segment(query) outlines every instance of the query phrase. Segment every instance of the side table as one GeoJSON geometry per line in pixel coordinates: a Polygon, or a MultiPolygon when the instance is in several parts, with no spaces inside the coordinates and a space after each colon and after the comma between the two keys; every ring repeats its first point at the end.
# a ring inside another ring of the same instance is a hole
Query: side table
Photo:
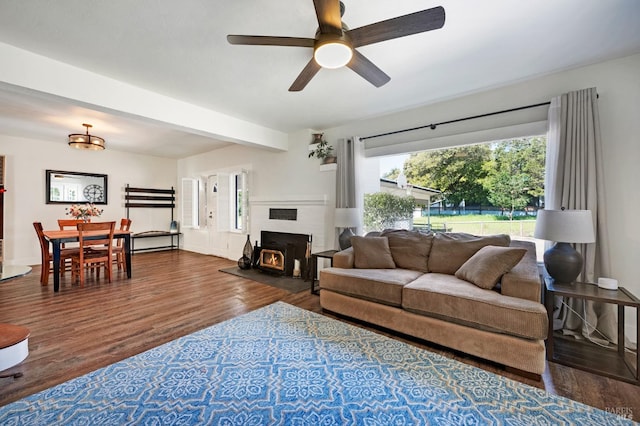
{"type": "Polygon", "coordinates": [[[549,277],[545,275],[545,305],[548,313],[549,325],[548,337],[546,341],[547,360],[638,385],[640,385],[640,378],[638,374],[638,368],[640,364],[640,352],[636,353],[634,366],[631,354],[626,355],[624,344],[625,329],[624,316],[625,307],[635,308],[637,318],[636,339],[640,328],[640,300],[622,286],[616,290],[608,290],[600,288],[596,284],[590,283],[575,282],[570,284],[556,283],[549,277]],[[616,304],[618,313],[618,343],[616,349],[602,347],[589,342],[566,339],[554,336],[553,324],[554,296],[560,296],[576,298],[598,302],[616,304]]]}
{"type": "Polygon", "coordinates": [[[4,374],[2,372],[20,363],[27,357],[29,352],[28,347],[28,338],[30,334],[30,330],[26,327],[12,324],[0,323],[0,374],[0,378],[4,378],[11,377],[15,378],[23,376],[21,372],[4,374]]]}
{"type": "Polygon", "coordinates": [[[311,294],[319,294],[319,287],[316,287],[315,283],[317,282],[318,262],[318,258],[325,258],[330,260],[331,267],[333,264],[333,255],[339,251],[337,250],[327,250],[322,252],[312,253],[311,258],[311,294]]]}

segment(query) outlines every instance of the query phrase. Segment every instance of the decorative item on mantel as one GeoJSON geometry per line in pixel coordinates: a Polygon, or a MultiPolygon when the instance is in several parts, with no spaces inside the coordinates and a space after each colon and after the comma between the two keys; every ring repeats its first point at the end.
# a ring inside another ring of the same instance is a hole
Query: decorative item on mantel
{"type": "Polygon", "coordinates": [[[247,240],[243,249],[243,256],[238,260],[238,264],[239,268],[245,270],[250,269],[252,265],[253,253],[253,248],[250,241],[250,236],[251,235],[247,234],[247,240]]]}
{"type": "Polygon", "coordinates": [[[309,153],[308,158],[315,157],[322,160],[322,164],[329,164],[337,162],[337,157],[333,153],[333,147],[324,139],[322,132],[317,134],[313,134],[314,138],[310,147],[311,152],[309,153]]]}
{"type": "Polygon", "coordinates": [[[95,204],[90,204],[88,203],[84,205],[73,204],[68,208],[64,208],[67,210],[66,215],[72,216],[76,219],[85,221],[86,223],[90,217],[99,217],[103,212],[103,210],[96,207],[95,204]]]}

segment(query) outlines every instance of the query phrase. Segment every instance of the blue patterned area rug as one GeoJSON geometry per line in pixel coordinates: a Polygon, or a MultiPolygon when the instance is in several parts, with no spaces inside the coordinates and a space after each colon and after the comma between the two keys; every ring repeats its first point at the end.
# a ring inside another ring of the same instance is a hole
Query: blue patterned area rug
{"type": "Polygon", "coordinates": [[[280,302],[189,335],[0,408],[0,425],[184,425],[201,424],[224,425],[423,425],[477,425],[494,424],[517,425],[611,425],[632,423],[617,416],[546,392],[345,323],[280,302]]]}

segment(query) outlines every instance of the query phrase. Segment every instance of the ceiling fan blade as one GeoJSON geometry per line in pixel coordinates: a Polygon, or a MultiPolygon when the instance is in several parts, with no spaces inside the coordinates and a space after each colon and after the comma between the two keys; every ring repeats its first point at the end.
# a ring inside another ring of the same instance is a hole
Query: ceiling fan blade
{"type": "Polygon", "coordinates": [[[310,38],[290,37],[262,36],[236,35],[228,35],[227,39],[230,44],[239,45],[265,45],[284,46],[305,47],[309,47],[313,48],[315,40],[310,38]]]}
{"type": "Polygon", "coordinates": [[[346,65],[351,69],[376,87],[380,87],[390,81],[390,77],[365,57],[365,56],[354,50],[352,60],[346,65]]]}
{"type": "Polygon", "coordinates": [[[347,31],[354,47],[359,47],[383,41],[428,31],[442,28],[445,22],[445,12],[443,7],[440,6],[433,8],[394,18],[357,28],[347,31]]]}
{"type": "Polygon", "coordinates": [[[310,81],[317,73],[321,68],[317,63],[313,57],[311,59],[290,87],[289,90],[293,92],[300,91],[305,88],[310,81]]]}
{"type": "Polygon", "coordinates": [[[340,4],[339,0],[314,0],[314,4],[319,25],[320,32],[324,34],[342,34],[342,26],[340,10],[340,4]]]}

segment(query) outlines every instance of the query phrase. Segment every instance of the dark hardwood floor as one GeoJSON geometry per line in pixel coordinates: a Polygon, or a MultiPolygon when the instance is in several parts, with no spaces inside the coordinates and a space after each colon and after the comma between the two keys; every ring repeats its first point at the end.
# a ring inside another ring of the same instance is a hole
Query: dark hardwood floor
{"type": "MultiPolygon", "coordinates": [[[[30,354],[23,363],[5,372],[23,372],[23,378],[0,378],[0,406],[149,349],[184,335],[278,301],[283,301],[314,312],[322,312],[318,297],[307,291],[295,294],[242,278],[219,272],[220,268],[234,266],[233,261],[182,251],[135,254],[133,258],[133,279],[127,280],[123,272],[114,273],[114,283],[96,282],[89,278],[84,288],[72,285],[68,274],[61,282],[61,291],[55,294],[51,285],[42,288],[39,283],[39,265],[29,275],[0,283],[0,322],[27,326],[31,331],[29,343],[30,354]]],[[[498,366],[439,347],[399,336],[393,336],[398,339],[504,376],[595,407],[628,415],[640,421],[640,387],[551,363],[540,381],[522,377],[505,371],[498,366]]],[[[382,330],[374,329],[378,333],[393,335],[382,330]]],[[[353,324],[370,329],[359,322],[353,324]]]]}

